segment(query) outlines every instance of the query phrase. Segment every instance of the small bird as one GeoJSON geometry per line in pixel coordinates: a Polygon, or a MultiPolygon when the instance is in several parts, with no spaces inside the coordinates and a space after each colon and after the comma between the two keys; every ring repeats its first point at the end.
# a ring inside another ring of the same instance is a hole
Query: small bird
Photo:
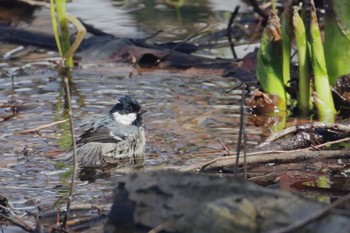
{"type": "Polygon", "coordinates": [[[106,116],[92,121],[83,125],[83,132],[77,141],[77,159],[81,167],[103,167],[110,164],[117,166],[121,164],[125,165],[130,164],[134,164],[144,160],[144,150],[146,141],[142,119],[142,114],[145,112],[134,98],[130,95],[126,95],[119,99],[119,100],[106,116]]]}

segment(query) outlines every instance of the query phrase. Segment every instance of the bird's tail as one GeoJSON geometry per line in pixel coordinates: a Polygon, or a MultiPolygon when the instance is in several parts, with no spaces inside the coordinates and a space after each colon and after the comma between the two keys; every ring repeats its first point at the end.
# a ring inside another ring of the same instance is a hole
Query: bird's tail
{"type": "MultiPolygon", "coordinates": [[[[101,146],[97,144],[98,145],[86,147],[88,146],[77,147],[76,151],[77,157],[77,161],[80,167],[102,167],[106,165],[107,164],[103,159],[101,155],[101,146]]],[[[72,149],[66,153],[60,155],[54,160],[62,161],[66,163],[67,164],[72,164],[73,162],[73,149],[72,149]]]]}

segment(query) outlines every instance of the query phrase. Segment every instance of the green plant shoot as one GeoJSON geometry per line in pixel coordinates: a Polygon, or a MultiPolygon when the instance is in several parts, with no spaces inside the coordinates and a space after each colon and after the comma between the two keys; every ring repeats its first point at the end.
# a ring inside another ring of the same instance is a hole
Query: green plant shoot
{"type": "Polygon", "coordinates": [[[303,21],[298,12],[301,7],[294,7],[293,12],[292,20],[294,29],[294,33],[297,47],[298,51],[298,61],[299,59],[298,74],[299,78],[298,87],[297,106],[301,113],[301,116],[305,117],[308,116],[309,112],[312,107],[311,94],[310,77],[309,62],[310,60],[307,48],[307,41],[305,27],[303,21]]]}
{"type": "Polygon", "coordinates": [[[262,34],[261,41],[261,46],[258,53],[257,58],[257,74],[258,80],[264,91],[268,94],[277,96],[279,100],[277,106],[276,106],[279,111],[286,111],[286,94],[284,85],[283,81],[282,46],[281,31],[280,20],[275,9],[271,10],[271,11],[267,26],[265,28],[262,34]]]}
{"type": "Polygon", "coordinates": [[[314,83],[316,92],[314,96],[314,101],[318,111],[318,116],[320,121],[327,122],[334,122],[335,113],[336,113],[332,96],[331,89],[328,78],[324,52],[321,38],[314,2],[315,1],[311,0],[311,7],[310,30],[310,40],[311,58],[314,74],[314,83]]]}
{"type": "MultiPolygon", "coordinates": [[[[291,26],[292,28],[291,15],[291,2],[289,2],[284,11],[282,14],[282,22],[281,29],[283,53],[282,57],[283,63],[283,83],[285,87],[286,87],[290,85],[290,76],[291,72],[290,68],[291,60],[291,51],[292,45],[291,41],[292,35],[292,31],[291,26]]],[[[286,92],[286,99],[288,105],[290,102],[290,96],[288,92],[286,92]]]]}
{"type": "Polygon", "coordinates": [[[53,29],[58,50],[61,56],[65,61],[65,65],[69,68],[73,68],[73,55],[79,46],[85,35],[86,31],[84,26],[80,22],[80,21],[73,16],[66,14],[66,0],[50,0],[50,7],[52,22],[53,29]],[[71,45],[69,33],[69,22],[72,22],[76,27],[78,31],[76,38],[73,44],[71,45]]]}

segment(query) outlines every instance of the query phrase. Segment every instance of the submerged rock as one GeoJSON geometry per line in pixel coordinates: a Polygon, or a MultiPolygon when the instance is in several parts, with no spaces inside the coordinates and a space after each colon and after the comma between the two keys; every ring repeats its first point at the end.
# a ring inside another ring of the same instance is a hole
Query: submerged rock
{"type": "MultiPolygon", "coordinates": [[[[182,173],[167,170],[143,173],[137,173],[117,179],[120,184],[115,190],[115,201],[109,216],[109,221],[105,228],[105,233],[116,232],[147,232],[155,227],[157,231],[167,232],[195,233],[204,232],[266,232],[287,226],[297,221],[302,220],[322,209],[325,205],[298,195],[264,188],[233,177],[222,177],[202,174],[182,173]],[[123,220],[127,217],[127,224],[123,220]]],[[[350,223],[346,216],[332,213],[312,222],[297,231],[300,232],[329,232],[329,228],[334,232],[350,232],[350,223]]]]}

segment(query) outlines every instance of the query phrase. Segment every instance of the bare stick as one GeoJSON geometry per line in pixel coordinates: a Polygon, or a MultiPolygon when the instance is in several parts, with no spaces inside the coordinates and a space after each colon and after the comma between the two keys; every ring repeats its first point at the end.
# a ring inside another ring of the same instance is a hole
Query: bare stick
{"type": "Polygon", "coordinates": [[[223,149],[226,151],[227,155],[230,155],[231,154],[229,150],[223,143],[221,140],[218,140],[223,149]]]}
{"type": "Polygon", "coordinates": [[[62,120],[47,124],[31,129],[18,132],[20,133],[18,134],[24,134],[36,132],[42,129],[47,128],[54,126],[58,124],[64,123],[65,122],[69,120],[67,119],[63,120],[62,120]]]}
{"type": "Polygon", "coordinates": [[[228,24],[227,31],[227,35],[231,50],[232,54],[234,59],[237,59],[237,55],[234,48],[234,44],[232,40],[232,26],[233,22],[237,15],[239,11],[239,7],[238,5],[232,13],[228,24]]]}
{"type": "Polygon", "coordinates": [[[242,102],[242,122],[243,128],[242,126],[243,136],[243,158],[244,156],[243,167],[244,179],[247,179],[247,144],[246,146],[247,138],[246,125],[245,108],[244,109],[245,104],[246,86],[247,88],[246,84],[243,84],[242,102]]]}
{"type": "Polygon", "coordinates": [[[254,11],[258,14],[264,19],[263,21],[264,25],[266,24],[268,20],[268,16],[259,6],[259,5],[256,0],[250,0],[248,1],[251,6],[252,6],[254,11]]]}
{"type": "MultiPolygon", "coordinates": [[[[237,177],[238,173],[239,159],[240,155],[241,145],[243,132],[244,116],[244,106],[245,92],[245,88],[243,88],[242,91],[241,97],[240,112],[240,121],[238,138],[237,142],[236,151],[236,157],[234,171],[234,172],[237,177]]],[[[244,87],[246,86],[244,85],[242,86],[244,87]]]]}
{"type": "Polygon", "coordinates": [[[19,227],[28,232],[34,232],[34,229],[21,219],[19,217],[12,213],[12,211],[8,208],[2,205],[0,205],[0,209],[6,210],[6,211],[10,212],[12,216],[9,216],[5,214],[0,213],[0,217],[5,219],[9,221],[15,225],[19,227]]]}
{"type": "MultiPolygon", "coordinates": [[[[254,155],[248,153],[246,160],[246,164],[260,164],[274,162],[279,162],[284,163],[298,160],[302,160],[316,158],[324,159],[337,157],[342,156],[350,156],[350,150],[328,150],[320,151],[300,150],[295,151],[271,151],[258,153],[254,153],[254,155]]],[[[181,171],[201,171],[205,169],[219,169],[223,167],[230,167],[235,166],[235,159],[234,161],[235,156],[228,156],[219,158],[204,163],[194,164],[194,165],[178,169],[181,171]]],[[[242,165],[242,162],[238,163],[242,165]]]]}
{"type": "Polygon", "coordinates": [[[326,207],[318,211],[311,215],[293,223],[286,227],[270,231],[269,233],[284,233],[297,232],[299,228],[300,228],[313,221],[320,218],[325,215],[331,210],[336,207],[350,200],[350,194],[348,194],[338,199],[326,207]]]}
{"type": "Polygon", "coordinates": [[[306,129],[311,128],[309,129],[316,128],[320,128],[337,130],[346,132],[350,132],[350,126],[345,124],[331,123],[314,122],[305,124],[302,125],[292,126],[273,134],[269,137],[262,143],[257,147],[261,147],[264,146],[272,142],[289,134],[297,132],[297,130],[301,129],[306,129]]]}
{"type": "Polygon", "coordinates": [[[75,189],[75,183],[77,175],[77,158],[76,145],[74,129],[73,115],[72,113],[71,100],[70,91],[69,80],[67,76],[65,76],[64,79],[66,90],[68,105],[68,112],[69,116],[70,128],[71,135],[73,146],[73,171],[70,189],[69,191],[69,195],[67,201],[67,207],[63,222],[63,228],[66,228],[66,226],[70,209],[71,203],[75,189]]]}
{"type": "MultiPolygon", "coordinates": [[[[316,159],[320,160],[324,159],[350,155],[350,150],[329,150],[313,151],[310,149],[316,149],[320,148],[341,142],[350,141],[350,136],[345,138],[339,139],[334,141],[328,142],[311,147],[302,149],[287,151],[279,150],[261,151],[251,152],[244,155],[245,157],[243,164],[259,164],[273,162],[286,162],[298,160],[303,159],[316,159]]],[[[180,168],[179,171],[202,171],[208,168],[212,169],[230,166],[235,166],[235,162],[231,161],[235,156],[224,156],[226,157],[221,157],[205,162],[197,164],[192,165],[188,167],[180,168]]],[[[240,161],[238,165],[242,164],[240,161]]]]}
{"type": "Polygon", "coordinates": [[[19,1],[26,3],[30,5],[44,7],[49,9],[50,7],[49,3],[44,2],[42,1],[26,0],[19,0],[19,1]]]}
{"type": "Polygon", "coordinates": [[[301,149],[286,151],[282,150],[278,150],[262,151],[258,151],[249,153],[250,157],[252,155],[262,155],[272,153],[276,153],[293,152],[297,152],[308,151],[311,149],[318,149],[323,147],[328,146],[342,142],[349,141],[350,141],[350,137],[345,137],[347,138],[344,138],[336,140],[323,143],[318,145],[314,145],[310,147],[301,149]]]}

